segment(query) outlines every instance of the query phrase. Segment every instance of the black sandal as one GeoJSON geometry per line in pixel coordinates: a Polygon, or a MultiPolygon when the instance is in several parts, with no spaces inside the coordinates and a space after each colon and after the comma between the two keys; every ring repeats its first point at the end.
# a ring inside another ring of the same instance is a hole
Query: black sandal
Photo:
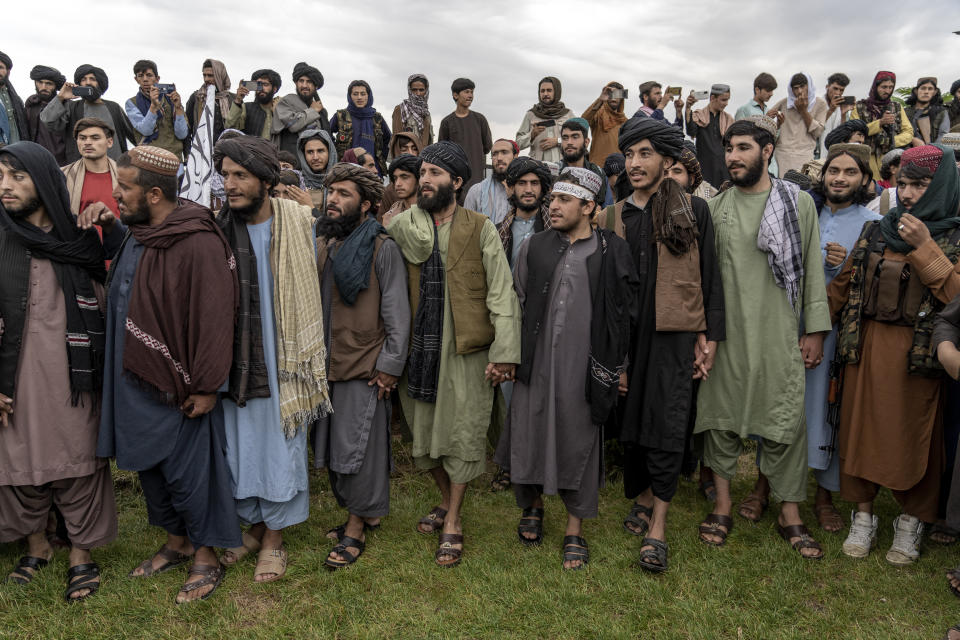
{"type": "Polygon", "coordinates": [[[651,507],[647,507],[634,502],[632,506],[629,515],[623,520],[623,528],[629,533],[636,536],[643,536],[649,529],[649,520],[652,516],[653,511],[651,507]],[[638,530],[633,530],[627,524],[632,524],[640,528],[638,530]],[[645,515],[648,519],[646,520],[640,518],[639,514],[645,515]]]}
{"type": "Polygon", "coordinates": [[[822,547],[811,535],[806,526],[802,524],[792,525],[784,527],[778,523],[776,528],[781,537],[789,543],[790,538],[800,538],[795,542],[790,544],[804,560],[819,560],[823,558],[824,554],[822,547]],[[819,555],[803,555],[802,549],[814,549],[821,552],[819,555]]]}
{"type": "Polygon", "coordinates": [[[727,537],[733,528],[734,522],[730,516],[714,513],[710,513],[704,520],[699,527],[699,539],[704,543],[713,546],[719,547],[723,546],[726,542],[727,537]],[[715,535],[721,538],[720,542],[709,541],[703,537],[705,535],[715,535]],[[726,532],[718,527],[726,527],[726,532]]]}
{"type": "MultiPolygon", "coordinates": [[[[219,563],[216,565],[199,565],[195,564],[191,566],[188,572],[188,577],[194,575],[202,575],[202,579],[192,583],[185,583],[179,590],[180,593],[189,593],[193,591],[212,584],[213,588],[206,594],[200,596],[199,600],[206,600],[216,591],[222,581],[225,572],[223,566],[219,563]]],[[[193,601],[189,600],[182,602],[177,602],[177,604],[186,604],[193,601]]]]}
{"type": "Polygon", "coordinates": [[[75,602],[83,600],[95,594],[98,590],[100,586],[100,580],[93,580],[100,577],[100,567],[94,562],[74,566],[69,568],[67,574],[67,587],[64,593],[64,599],[68,602],[75,602]],[[87,588],[90,592],[86,595],[74,598],[70,596],[74,593],[87,588]]]}
{"type": "Polygon", "coordinates": [[[426,535],[431,535],[442,529],[447,510],[436,505],[429,513],[418,521],[416,528],[417,532],[426,535]],[[431,528],[430,532],[421,530],[419,525],[426,525],[431,528]]]}
{"type": "Polygon", "coordinates": [[[192,556],[183,554],[168,547],[164,543],[156,553],[128,573],[128,577],[138,578],[143,577],[150,577],[164,573],[190,560],[192,556]],[[166,562],[155,570],[152,565],[155,556],[161,556],[166,562]],[[143,570],[143,574],[137,576],[134,572],[139,568],[143,570]]]}
{"type": "Polygon", "coordinates": [[[438,566],[447,568],[456,566],[460,563],[463,553],[462,547],[464,538],[462,534],[455,534],[441,533],[439,537],[439,543],[438,548],[435,553],[435,561],[438,566]],[[440,557],[444,555],[452,557],[454,559],[444,562],[440,562],[440,557]],[[455,544],[461,544],[461,549],[451,546],[455,544]]]}
{"type": "Polygon", "coordinates": [[[365,550],[365,542],[348,536],[343,536],[335,547],[334,546],[330,553],[336,553],[344,558],[344,560],[338,560],[331,558],[329,554],[324,562],[329,569],[334,570],[348,566],[354,563],[365,550]],[[355,555],[346,550],[349,546],[358,549],[357,555],[355,555]]]}
{"type": "Polygon", "coordinates": [[[530,507],[522,511],[522,515],[517,528],[518,537],[521,543],[527,546],[536,546],[541,544],[543,539],[543,526],[544,508],[530,507]],[[531,533],[537,536],[534,538],[524,537],[523,533],[531,533]]]}
{"type": "Polygon", "coordinates": [[[955,596],[960,597],[960,586],[954,587],[950,582],[951,579],[955,580],[960,581],[960,566],[954,569],[947,572],[947,576],[948,580],[947,585],[950,590],[955,596]]]}
{"type": "Polygon", "coordinates": [[[569,535],[564,537],[563,542],[563,552],[562,568],[565,570],[571,570],[576,571],[581,570],[589,563],[589,552],[587,542],[582,536],[569,535]],[[568,568],[563,565],[567,562],[577,561],[581,561],[580,565],[568,568]]]}
{"type": "Polygon", "coordinates": [[[666,571],[668,567],[668,553],[669,547],[666,542],[653,538],[645,537],[642,541],[642,547],[651,547],[647,549],[641,549],[638,565],[645,570],[655,573],[662,573],[666,571]]]}
{"type": "Polygon", "coordinates": [[[18,563],[10,575],[6,578],[6,582],[21,585],[29,584],[34,578],[36,573],[45,567],[49,564],[49,560],[43,558],[31,556],[24,556],[19,559],[18,563]],[[31,569],[32,573],[25,570],[31,569]]]}

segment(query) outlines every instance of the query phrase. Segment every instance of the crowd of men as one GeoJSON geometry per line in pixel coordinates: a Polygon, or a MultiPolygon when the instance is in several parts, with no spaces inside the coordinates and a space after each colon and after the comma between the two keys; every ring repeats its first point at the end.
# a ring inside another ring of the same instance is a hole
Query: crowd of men
{"type": "MultiPolygon", "coordinates": [[[[823,532],[847,531],[842,552],[858,559],[871,554],[880,524],[872,503],[885,486],[901,506],[886,560],[896,566],[916,562],[923,538],[950,545],[960,536],[960,395],[955,381],[960,369],[960,80],[945,105],[936,78],[920,77],[904,105],[894,99],[895,75],[881,70],[863,100],[844,97],[849,77],[835,72],[822,90],[808,73],[791,75],[785,99],[769,104],[778,83],[768,72],[757,75],[752,99],[729,115],[730,87],[715,83],[705,97],[649,81],[639,85],[642,107],[628,118],[623,83],[610,81],[580,116],[563,103],[560,79],[546,76],[514,139],[493,140],[485,117],[471,109],[476,85],[464,77],[451,83],[454,110],[433,130],[428,77],[413,73],[388,125],[364,80],[349,83],[346,108],[329,113],[319,97],[324,75],[306,62],[293,67],[294,92],[281,96],[282,77],[272,69],[255,70],[235,91],[220,60],[202,61],[202,87],[184,99],[148,59],[133,65],[139,91],[122,106],[103,98],[109,81],[102,69],[84,63],[69,82],[53,67],[33,67],[36,93],[22,103],[8,79],[13,60],[0,55],[0,543],[24,539],[27,549],[8,581],[27,584],[52,560],[55,543],[69,547],[68,602],[88,597],[100,589],[99,567],[90,553],[119,534],[109,460],[138,473],[150,523],[166,531],[166,542],[129,573],[138,580],[190,563],[177,603],[210,597],[227,568],[255,555],[254,581],[270,583],[286,573],[285,530],[308,519],[308,462],[326,470],[346,520],[326,533],[334,545],[324,563],[333,570],[356,563],[390,507],[391,415],[399,413],[411,435],[414,464],[434,479],[440,499],[414,527],[422,535],[438,534],[435,564],[455,567],[464,555],[462,514],[468,485],[483,473],[492,447],[499,488],[512,486],[519,511],[518,543],[535,546],[544,540],[544,495],[559,495],[567,512],[561,566],[581,570],[591,559],[582,520],[597,517],[607,438],[623,444],[625,531],[638,537],[639,566],[658,573],[669,569],[667,516],[681,476],[700,468],[700,490],[714,505],[698,527],[702,543],[723,546],[734,531],[734,513],[754,523],[778,500],[777,532],[803,559],[821,559],[824,551],[801,517],[810,468],[817,480],[814,513],[823,532]],[[730,486],[747,438],[756,440],[756,486],[735,508],[730,486]],[[834,504],[834,494],[856,505],[847,521],[834,504]]],[[[960,596],[959,569],[950,573],[950,588],[960,596]]]]}

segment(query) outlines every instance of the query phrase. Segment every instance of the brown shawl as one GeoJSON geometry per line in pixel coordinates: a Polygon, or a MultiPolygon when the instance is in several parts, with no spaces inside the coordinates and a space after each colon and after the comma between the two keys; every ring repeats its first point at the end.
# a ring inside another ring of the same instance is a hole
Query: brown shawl
{"type": "MultiPolygon", "coordinates": [[[[607,100],[603,100],[597,114],[597,119],[600,130],[605,132],[615,128],[619,128],[627,119],[624,110],[625,100],[621,99],[617,111],[611,109],[607,100]]],[[[612,86],[612,82],[606,86],[612,86]]]]}
{"type": "Polygon", "coordinates": [[[159,225],[131,225],[130,232],[145,248],[137,268],[125,328],[127,333],[123,361],[125,371],[165,395],[170,404],[180,406],[189,395],[215,393],[226,379],[231,366],[235,315],[238,295],[235,259],[210,210],[187,200],[180,199],[178,207],[159,225]]]}
{"type": "MultiPolygon", "coordinates": [[[[704,108],[693,111],[691,115],[693,122],[701,128],[706,128],[710,122],[710,110],[705,106],[704,108]]],[[[722,111],[718,114],[719,122],[719,127],[720,135],[723,136],[728,128],[734,121],[733,117],[729,115],[726,111],[722,111]]]]}

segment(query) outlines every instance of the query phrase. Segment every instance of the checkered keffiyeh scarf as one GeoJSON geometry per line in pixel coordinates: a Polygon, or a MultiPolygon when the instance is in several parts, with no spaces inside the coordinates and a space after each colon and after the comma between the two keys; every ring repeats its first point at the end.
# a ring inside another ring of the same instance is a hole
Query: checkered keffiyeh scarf
{"type": "Polygon", "coordinates": [[[312,212],[309,208],[285,199],[271,199],[274,210],[270,255],[275,284],[274,299],[274,312],[277,328],[277,350],[280,408],[284,433],[288,438],[293,436],[301,426],[332,413],[326,375],[326,357],[319,280],[317,271],[312,212]]]}
{"type": "Polygon", "coordinates": [[[437,228],[434,224],[434,240],[433,249],[428,259],[422,264],[419,285],[419,302],[415,313],[408,369],[408,395],[412,398],[431,403],[436,403],[442,343],[444,304],[444,267],[439,249],[437,228]]]}
{"type": "Polygon", "coordinates": [[[775,178],[771,178],[772,184],[769,196],[766,202],[759,229],[757,243],[758,248],[768,254],[768,261],[778,286],[786,290],[791,306],[798,312],[801,283],[804,273],[802,247],[798,214],[798,201],[800,189],[798,185],[775,178]]]}

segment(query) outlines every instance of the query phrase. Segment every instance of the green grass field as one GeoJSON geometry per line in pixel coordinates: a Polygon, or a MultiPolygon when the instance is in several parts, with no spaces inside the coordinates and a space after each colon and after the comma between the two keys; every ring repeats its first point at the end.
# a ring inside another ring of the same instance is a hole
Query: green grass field
{"type": "MultiPolygon", "coordinates": [[[[755,526],[738,517],[726,547],[718,549],[699,543],[695,528],[710,507],[690,482],[682,481],[671,512],[667,538],[671,548],[669,573],[655,577],[635,567],[640,541],[620,528],[629,504],[616,477],[602,490],[600,519],[585,524],[584,532],[591,549],[591,563],[584,572],[562,572],[560,549],[565,517],[560,499],[548,498],[544,546],[524,549],[516,539],[518,512],[511,492],[491,493],[487,475],[470,486],[464,516],[466,539],[464,561],[454,570],[434,566],[435,538],[414,533],[414,523],[438,500],[428,476],[412,470],[405,445],[395,448],[398,466],[392,485],[392,513],[379,531],[367,535],[368,550],[352,568],[329,573],[322,564],[330,545],[323,532],[345,519],[331,494],[325,471],[312,475],[312,517],[286,534],[291,566],[282,582],[254,585],[252,555],[231,570],[211,600],[178,607],[172,601],[186,574],[181,568],[151,579],[129,579],[125,574],[160,545],[164,533],[147,525],[144,505],[133,474],[116,476],[121,535],[116,542],[94,553],[104,572],[101,591],[87,602],[69,605],[62,600],[67,560],[65,550],[29,586],[0,585],[0,638],[632,638],[763,639],[938,638],[960,618],[960,601],[947,590],[943,572],[960,562],[960,548],[925,544],[919,564],[904,570],[890,567],[883,557],[891,541],[896,505],[886,492],[877,503],[881,522],[879,548],[864,560],[849,559],[840,552],[845,533],[828,535],[817,527],[810,507],[801,511],[827,553],[821,562],[804,561],[776,535],[774,510],[755,526]]],[[[0,566],[6,574],[22,552],[20,545],[0,545],[0,566]]],[[[752,460],[745,455],[735,488],[740,498],[752,482],[752,460]]]]}

